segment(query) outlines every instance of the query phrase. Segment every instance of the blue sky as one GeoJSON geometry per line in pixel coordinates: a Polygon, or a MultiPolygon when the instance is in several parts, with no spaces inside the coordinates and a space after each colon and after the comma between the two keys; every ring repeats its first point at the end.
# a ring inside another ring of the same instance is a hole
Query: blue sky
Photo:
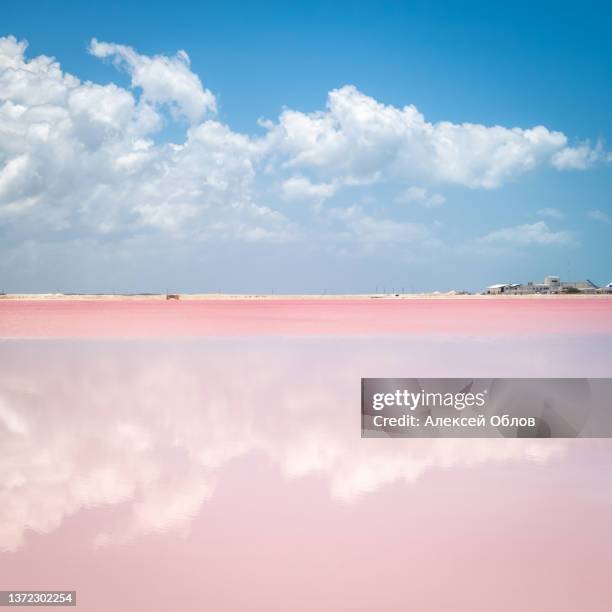
{"type": "MultiPolygon", "coordinates": [[[[517,6],[481,2],[419,3],[215,3],[170,7],[165,3],[64,3],[37,2],[35,7],[16,4],[1,8],[2,35],[29,41],[23,62],[44,54],[55,58],[63,71],[87,83],[116,87],[117,100],[129,94],[140,110],[147,104],[158,116],[157,127],[135,133],[136,115],[123,122],[105,116],[104,137],[94,107],[112,104],[87,90],[79,93],[90,114],[66,101],[75,85],[44,104],[70,108],[70,130],[53,114],[37,120],[67,140],[52,145],[27,138],[14,146],[13,126],[0,123],[0,232],[3,254],[0,281],[5,291],[157,291],[168,287],[182,291],[371,291],[379,287],[419,290],[476,289],[497,281],[538,279],[548,273],[611,282],[612,142],[612,43],[607,33],[612,11],[607,3],[533,3],[517,6]],[[503,126],[505,133],[483,132],[488,144],[466,169],[448,170],[457,160],[439,149],[434,160],[421,151],[449,145],[463,161],[482,139],[474,130],[455,130],[449,142],[444,131],[423,142],[422,133],[393,137],[409,120],[395,113],[387,135],[375,134],[388,109],[400,110],[413,104],[427,124],[503,126]],[[338,108],[358,109],[362,103],[379,105],[375,119],[354,129],[333,113],[324,119],[329,133],[346,139],[345,149],[324,150],[283,119],[283,111],[306,117],[329,110],[329,92],[351,85],[339,98],[338,108]],[[171,97],[162,95],[163,81],[140,83],[119,44],[131,47],[141,62],[185,50],[200,88],[172,64],[195,89],[190,99],[179,84],[171,97]],[[202,130],[197,146],[181,157],[163,148],[188,142],[188,132],[206,121],[225,127],[224,145],[212,129],[202,130]],[[118,171],[109,163],[115,155],[132,161],[147,141],[147,167],[118,171]],[[548,132],[536,146],[528,133],[514,142],[511,128],[529,129],[542,125],[548,132]],[[510,161],[490,161],[515,146],[520,149],[510,161]],[[116,46],[89,52],[93,38],[116,46]],[[214,108],[207,106],[201,91],[214,95],[214,108]]],[[[24,93],[12,82],[9,95],[0,93],[0,103],[39,108],[45,81],[40,79],[24,93]]]]}

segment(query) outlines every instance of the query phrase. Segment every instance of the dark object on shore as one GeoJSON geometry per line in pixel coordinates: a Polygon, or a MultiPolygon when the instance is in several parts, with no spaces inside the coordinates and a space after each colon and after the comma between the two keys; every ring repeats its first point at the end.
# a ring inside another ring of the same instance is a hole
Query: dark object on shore
{"type": "Polygon", "coordinates": [[[578,288],[569,286],[571,287],[565,287],[562,289],[562,293],[567,294],[580,294],[581,292],[578,288]]]}
{"type": "Polygon", "coordinates": [[[179,300],[180,297],[179,294],[166,294],[166,300],[179,300]]]}

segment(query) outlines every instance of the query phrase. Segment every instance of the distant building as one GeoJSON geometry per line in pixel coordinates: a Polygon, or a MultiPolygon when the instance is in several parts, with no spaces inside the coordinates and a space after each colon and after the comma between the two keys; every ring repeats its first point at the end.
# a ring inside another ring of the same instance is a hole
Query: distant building
{"type": "Polygon", "coordinates": [[[507,292],[506,290],[512,285],[508,284],[505,284],[501,283],[503,284],[498,284],[492,285],[488,287],[486,293],[489,294],[501,294],[507,292]]]}
{"type": "Polygon", "coordinates": [[[612,293],[612,283],[600,288],[594,283],[588,279],[572,282],[562,282],[559,276],[546,276],[543,283],[536,283],[532,281],[523,284],[519,283],[507,283],[495,284],[486,288],[486,294],[522,295],[541,294],[579,293],[584,294],[612,293]]]}
{"type": "Polygon", "coordinates": [[[559,289],[561,285],[560,278],[561,277],[555,276],[546,276],[544,280],[544,285],[550,288],[551,292],[559,289]]]}

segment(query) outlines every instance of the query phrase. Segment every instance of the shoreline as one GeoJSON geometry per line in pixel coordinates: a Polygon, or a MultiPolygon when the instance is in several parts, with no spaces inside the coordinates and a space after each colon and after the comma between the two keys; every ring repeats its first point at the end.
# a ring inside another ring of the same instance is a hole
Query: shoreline
{"type": "MultiPolygon", "coordinates": [[[[392,294],[227,294],[223,293],[191,294],[185,293],[175,294],[179,300],[190,301],[231,301],[306,300],[416,300],[429,299],[440,300],[449,299],[453,300],[476,299],[496,300],[503,299],[542,299],[569,298],[573,299],[594,298],[612,298],[612,293],[590,294],[524,294],[520,295],[504,294],[467,294],[455,292],[443,293],[430,293],[392,294]]],[[[31,294],[21,293],[0,294],[0,300],[23,301],[167,301],[167,294],[73,294],[51,293],[31,294]]]]}

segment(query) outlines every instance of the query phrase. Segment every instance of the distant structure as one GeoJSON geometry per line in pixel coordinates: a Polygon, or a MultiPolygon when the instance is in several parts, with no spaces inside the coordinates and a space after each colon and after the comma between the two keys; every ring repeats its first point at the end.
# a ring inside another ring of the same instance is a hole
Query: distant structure
{"type": "Polygon", "coordinates": [[[179,294],[171,294],[167,293],[166,296],[166,300],[179,300],[180,297],[179,294]]]}
{"type": "Polygon", "coordinates": [[[542,284],[531,281],[525,284],[517,283],[501,283],[488,286],[485,292],[486,294],[497,295],[501,294],[508,295],[552,294],[589,294],[612,293],[612,282],[603,287],[599,287],[594,283],[588,279],[574,282],[562,282],[559,276],[546,276],[542,284]]]}

